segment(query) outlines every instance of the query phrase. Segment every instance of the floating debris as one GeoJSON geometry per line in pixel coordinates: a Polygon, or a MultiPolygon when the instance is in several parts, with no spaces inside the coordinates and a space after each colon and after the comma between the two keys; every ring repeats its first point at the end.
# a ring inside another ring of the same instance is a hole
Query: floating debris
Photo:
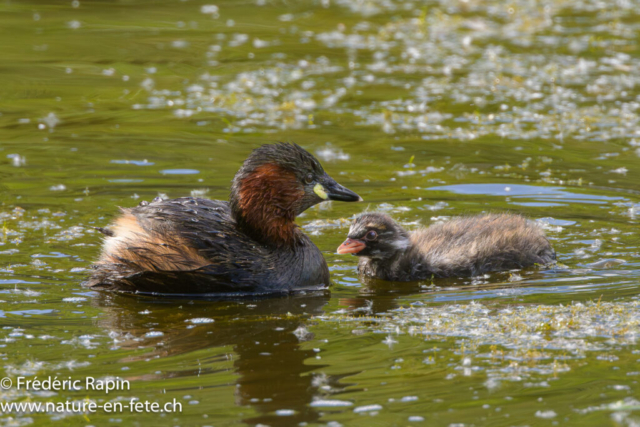
{"type": "Polygon", "coordinates": [[[214,319],[208,318],[192,318],[194,319],[189,319],[184,322],[187,322],[195,324],[202,324],[213,323],[214,321],[214,319]]]}
{"type": "Polygon", "coordinates": [[[555,411],[551,410],[547,410],[543,411],[540,410],[536,411],[535,416],[539,418],[548,419],[554,418],[558,415],[557,414],[555,411]]]}
{"type": "MultiPolygon", "coordinates": [[[[378,316],[357,314],[333,314],[317,316],[318,320],[387,336],[382,342],[390,348],[399,342],[401,336],[422,337],[427,340],[453,338],[466,340],[468,349],[475,349],[476,358],[490,362],[486,370],[491,382],[487,387],[497,387],[499,380],[520,380],[536,375],[553,375],[570,370],[568,361],[583,359],[586,352],[601,352],[621,346],[634,346],[640,338],[640,301],[627,302],[576,302],[569,305],[524,305],[494,308],[480,303],[403,307],[378,316]],[[552,362],[545,365],[544,360],[552,362]],[[488,347],[488,353],[483,350],[488,347]]],[[[462,359],[459,369],[472,371],[476,368],[469,357],[462,359]]],[[[428,358],[424,363],[431,364],[436,361],[428,358]]]]}
{"type": "Polygon", "coordinates": [[[63,298],[62,301],[67,302],[72,302],[74,303],[83,302],[87,300],[87,298],[81,297],[65,297],[67,298],[63,298]]]}
{"type": "Polygon", "coordinates": [[[50,130],[53,130],[61,121],[54,112],[50,112],[46,117],[39,119],[41,123],[42,123],[50,128],[50,130]]]}
{"type": "Polygon", "coordinates": [[[212,18],[219,18],[219,7],[215,5],[202,5],[200,11],[204,14],[211,15],[212,18]]]}
{"type": "Polygon", "coordinates": [[[308,330],[305,326],[299,326],[295,331],[294,329],[293,334],[297,337],[299,341],[307,341],[313,338],[315,335],[308,330]]]}
{"type": "Polygon", "coordinates": [[[362,406],[361,406],[354,408],[353,412],[356,413],[372,412],[382,410],[382,406],[377,404],[362,406]]]}
{"type": "Polygon", "coordinates": [[[335,400],[325,400],[319,399],[311,402],[310,405],[312,407],[346,407],[351,406],[354,404],[353,403],[349,401],[335,400]]]}
{"type": "Polygon", "coordinates": [[[18,154],[11,154],[7,155],[7,158],[11,159],[12,161],[13,166],[18,167],[26,165],[26,158],[18,154]]]}

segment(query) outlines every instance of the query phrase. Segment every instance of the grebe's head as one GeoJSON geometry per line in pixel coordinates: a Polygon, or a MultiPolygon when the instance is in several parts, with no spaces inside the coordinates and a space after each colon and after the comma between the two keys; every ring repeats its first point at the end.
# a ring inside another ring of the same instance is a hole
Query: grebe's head
{"type": "Polygon", "coordinates": [[[233,181],[230,199],[232,210],[237,221],[250,232],[255,230],[254,237],[264,237],[263,240],[272,241],[286,235],[282,228],[294,226],[293,222],[295,217],[312,206],[325,200],[348,201],[362,201],[357,194],[339,184],[325,172],[318,160],[308,152],[296,144],[279,143],[260,146],[251,153],[235,176],[233,181]]]}
{"type": "Polygon", "coordinates": [[[410,245],[408,233],[390,217],[386,214],[373,212],[374,213],[364,213],[357,216],[351,224],[347,239],[341,244],[337,250],[338,254],[350,254],[375,259],[387,259],[392,257],[398,253],[403,251],[410,245]]]}

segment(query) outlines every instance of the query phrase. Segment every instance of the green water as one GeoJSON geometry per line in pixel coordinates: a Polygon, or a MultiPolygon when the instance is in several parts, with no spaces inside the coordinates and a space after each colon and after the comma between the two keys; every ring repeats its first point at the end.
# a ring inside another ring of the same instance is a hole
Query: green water
{"type": "Polygon", "coordinates": [[[0,425],[216,425],[439,425],[544,426],[549,425],[630,426],[639,424],[640,240],[638,236],[640,152],[639,2],[635,1],[401,1],[397,0],[237,1],[163,1],[3,1],[0,6],[0,372],[15,382],[18,377],[74,379],[118,377],[130,381],[130,390],[109,392],[83,389],[48,392],[12,388],[0,390],[0,402],[121,401],[180,402],[183,410],[173,413],[2,413],[0,425]],[[100,237],[91,227],[107,225],[119,210],[164,193],[172,198],[191,194],[226,200],[232,176],[253,147],[273,141],[295,141],[317,155],[331,176],[363,197],[366,203],[320,205],[298,219],[328,260],[333,281],[330,293],[253,301],[225,302],[154,299],[86,291],[80,284],[100,249],[100,237]],[[347,232],[351,216],[366,209],[384,209],[411,229],[464,213],[515,211],[542,222],[559,256],[559,267],[412,284],[358,281],[355,258],[334,255],[347,232]]]}

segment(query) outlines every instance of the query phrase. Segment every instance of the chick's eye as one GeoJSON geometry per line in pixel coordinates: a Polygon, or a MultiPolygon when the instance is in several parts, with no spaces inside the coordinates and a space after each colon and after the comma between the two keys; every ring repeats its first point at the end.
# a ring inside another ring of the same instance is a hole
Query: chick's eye
{"type": "Polygon", "coordinates": [[[305,179],[305,183],[308,184],[312,183],[314,179],[313,174],[310,173],[306,175],[305,179]]]}
{"type": "Polygon", "coordinates": [[[365,235],[365,239],[369,241],[372,241],[376,239],[378,235],[377,235],[376,231],[371,230],[365,235]]]}

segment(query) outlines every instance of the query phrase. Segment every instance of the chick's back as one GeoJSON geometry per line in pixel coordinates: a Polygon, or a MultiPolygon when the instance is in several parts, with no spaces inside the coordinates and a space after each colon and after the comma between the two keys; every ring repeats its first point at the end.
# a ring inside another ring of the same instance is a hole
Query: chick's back
{"type": "Polygon", "coordinates": [[[555,254],[541,226],[519,215],[505,214],[489,214],[484,215],[455,218],[411,233],[410,238],[412,243],[411,258],[421,258],[435,276],[465,275],[472,276],[491,271],[515,269],[537,264],[547,264],[555,260],[555,254]]]}

